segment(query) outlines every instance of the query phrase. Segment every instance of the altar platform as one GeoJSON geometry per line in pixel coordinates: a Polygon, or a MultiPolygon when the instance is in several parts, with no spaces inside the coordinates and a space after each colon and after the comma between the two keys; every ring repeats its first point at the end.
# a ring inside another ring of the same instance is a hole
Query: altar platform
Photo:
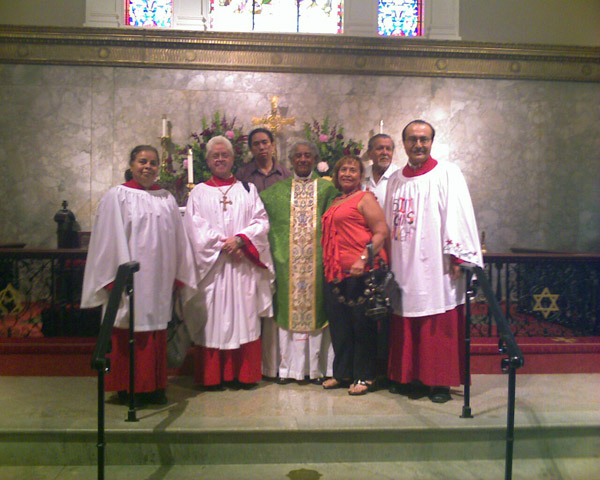
{"type": "MultiPolygon", "coordinates": [[[[452,390],[453,400],[445,404],[433,404],[426,398],[412,398],[382,390],[360,397],[350,397],[345,390],[325,391],[316,385],[280,385],[264,381],[251,390],[202,391],[189,376],[171,376],[167,392],[169,404],[159,407],[146,407],[136,411],[137,422],[126,422],[128,408],[117,404],[114,397],[106,395],[106,479],[151,480],[197,479],[270,480],[441,479],[445,480],[504,479],[507,376],[499,375],[473,375],[471,395],[472,419],[461,418],[463,400],[462,389],[452,390]]],[[[97,479],[97,379],[93,377],[60,377],[0,376],[0,479],[5,480],[97,479]]],[[[517,374],[513,479],[588,480],[600,478],[600,374],[517,374]]]]}

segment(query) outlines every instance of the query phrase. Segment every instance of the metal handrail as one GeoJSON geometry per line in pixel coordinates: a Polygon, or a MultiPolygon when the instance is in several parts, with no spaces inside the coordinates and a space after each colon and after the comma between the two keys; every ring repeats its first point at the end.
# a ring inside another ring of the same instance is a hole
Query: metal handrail
{"type": "Polygon", "coordinates": [[[498,329],[499,337],[498,352],[508,355],[501,360],[501,370],[509,375],[507,417],[506,449],[505,464],[505,480],[510,480],[512,476],[512,467],[514,444],[514,427],[516,380],[516,370],[524,365],[524,358],[506,319],[494,294],[485,271],[480,267],[474,264],[466,262],[460,265],[467,272],[467,290],[466,309],[467,313],[465,343],[466,354],[465,371],[465,392],[462,418],[472,418],[469,402],[470,396],[470,300],[474,295],[475,283],[472,276],[476,275],[476,283],[481,289],[488,303],[489,309],[498,329]]]}
{"type": "MultiPolygon", "coordinates": [[[[111,333],[122,296],[125,291],[130,298],[130,303],[133,303],[133,274],[139,270],[139,263],[134,261],[120,265],[110,295],[93,354],[91,363],[92,369],[98,370],[98,440],[97,444],[98,454],[98,480],[104,480],[105,446],[104,423],[104,374],[110,370],[110,361],[106,356],[110,350],[111,342],[111,333]]],[[[130,391],[130,398],[129,419],[135,418],[135,408],[133,402],[134,394],[130,391]]]]}

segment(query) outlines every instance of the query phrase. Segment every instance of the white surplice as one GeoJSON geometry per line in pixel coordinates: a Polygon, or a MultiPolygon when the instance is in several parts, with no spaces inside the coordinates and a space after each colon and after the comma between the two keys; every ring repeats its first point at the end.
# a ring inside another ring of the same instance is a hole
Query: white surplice
{"type": "Polygon", "coordinates": [[[418,317],[443,313],[465,303],[465,279],[451,280],[449,275],[450,257],[483,266],[482,256],[473,207],[466,182],[459,168],[445,161],[438,161],[437,165],[429,172],[413,177],[405,177],[400,169],[389,178],[384,210],[387,223],[391,231],[391,252],[389,252],[391,268],[402,291],[402,307],[394,313],[407,317],[418,317]]]}
{"type": "MultiPolygon", "coordinates": [[[[134,295],[135,331],[165,330],[170,319],[173,287],[176,279],[192,287],[196,286],[197,280],[190,243],[185,234],[177,204],[173,196],[165,190],[143,190],[120,185],[109,190],[102,198],[97,209],[88,250],[84,276],[81,307],[88,308],[108,303],[109,292],[105,287],[114,281],[119,265],[132,261],[140,262],[140,270],[134,274],[134,295]]],[[[116,328],[129,328],[129,301],[125,295],[121,300],[115,323],[116,328]]]]}
{"type": "Polygon", "coordinates": [[[274,269],[269,247],[268,236],[269,225],[266,211],[254,185],[248,184],[249,191],[238,181],[229,189],[228,184],[219,188],[203,184],[197,185],[190,194],[184,218],[184,227],[191,241],[200,279],[198,294],[184,305],[184,317],[194,343],[201,346],[225,350],[236,349],[241,345],[259,339],[261,331],[260,317],[273,316],[272,299],[274,280],[274,269]],[[244,234],[258,251],[260,262],[268,268],[261,268],[245,257],[238,261],[221,251],[224,240],[238,234],[244,234]],[[231,203],[222,204],[224,192],[231,203]]]}

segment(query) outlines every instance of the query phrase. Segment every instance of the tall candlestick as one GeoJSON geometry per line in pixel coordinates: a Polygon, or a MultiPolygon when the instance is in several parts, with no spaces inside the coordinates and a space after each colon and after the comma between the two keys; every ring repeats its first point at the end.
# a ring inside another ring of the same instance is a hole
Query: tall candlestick
{"type": "Polygon", "coordinates": [[[380,120],[379,127],[379,133],[382,134],[383,132],[384,123],[383,120],[380,120]]]}
{"type": "Polygon", "coordinates": [[[168,122],[166,114],[163,114],[162,117],[162,137],[165,138],[168,136],[168,122]]]}
{"type": "Polygon", "coordinates": [[[194,182],[193,160],[193,154],[192,149],[189,149],[188,152],[187,161],[188,181],[189,184],[193,184],[194,182]]]}

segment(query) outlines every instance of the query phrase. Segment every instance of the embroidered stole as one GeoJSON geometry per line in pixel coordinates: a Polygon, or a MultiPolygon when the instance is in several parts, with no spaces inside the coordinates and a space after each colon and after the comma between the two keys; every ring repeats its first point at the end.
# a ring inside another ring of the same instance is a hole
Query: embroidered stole
{"type": "Polygon", "coordinates": [[[317,180],[302,181],[292,180],[290,212],[290,227],[289,246],[290,250],[289,273],[289,328],[294,331],[310,331],[316,328],[316,290],[317,216],[317,180]]]}

